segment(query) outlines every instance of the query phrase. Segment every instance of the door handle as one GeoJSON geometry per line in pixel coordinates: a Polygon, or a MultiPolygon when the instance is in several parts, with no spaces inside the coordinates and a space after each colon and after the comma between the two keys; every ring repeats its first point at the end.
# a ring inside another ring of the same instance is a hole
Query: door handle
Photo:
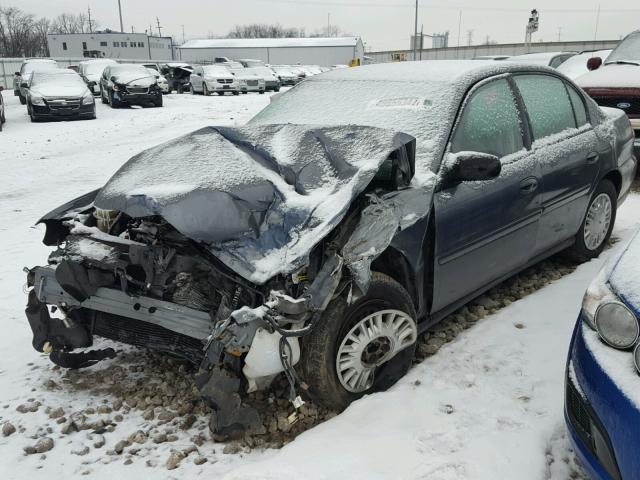
{"type": "Polygon", "coordinates": [[[599,158],[599,154],[596,152],[591,152],[586,158],[587,163],[590,164],[597,162],[599,158]]]}
{"type": "Polygon", "coordinates": [[[538,180],[534,177],[530,177],[525,179],[520,182],[520,190],[525,194],[530,193],[534,191],[538,188],[538,180]]]}

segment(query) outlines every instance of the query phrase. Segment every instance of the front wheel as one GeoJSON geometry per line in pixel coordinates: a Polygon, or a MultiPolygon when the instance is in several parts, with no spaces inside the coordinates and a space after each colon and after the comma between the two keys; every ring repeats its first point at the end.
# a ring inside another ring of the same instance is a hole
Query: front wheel
{"type": "Polygon", "coordinates": [[[606,245],[610,237],[615,223],[617,203],[617,193],[616,189],[611,181],[605,179],[599,183],[589,202],[586,213],[580,228],[576,236],[575,244],[568,251],[570,256],[579,261],[587,261],[593,258],[598,257],[606,245]]]}
{"type": "Polygon", "coordinates": [[[348,306],[345,296],[341,296],[332,301],[320,318],[316,327],[308,336],[303,337],[300,363],[301,377],[309,386],[309,394],[314,400],[328,408],[340,411],[365,394],[388,389],[410,369],[416,346],[417,334],[416,313],[410,295],[399,283],[386,275],[374,271],[367,295],[348,306]]]}
{"type": "Polygon", "coordinates": [[[209,93],[208,88],[204,82],[203,85],[203,95],[205,96],[209,96],[209,93]]]}
{"type": "Polygon", "coordinates": [[[162,95],[158,95],[156,99],[154,100],[153,105],[156,107],[162,107],[163,105],[163,99],[162,95]]]}
{"type": "Polygon", "coordinates": [[[26,97],[24,97],[20,92],[19,94],[19,98],[20,102],[22,105],[26,105],[27,102],[26,97]]]}

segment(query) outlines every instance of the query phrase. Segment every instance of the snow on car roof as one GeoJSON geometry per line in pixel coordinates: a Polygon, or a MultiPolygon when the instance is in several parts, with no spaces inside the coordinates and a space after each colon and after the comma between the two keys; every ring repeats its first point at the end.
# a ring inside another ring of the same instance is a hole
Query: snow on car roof
{"type": "Polygon", "coordinates": [[[524,54],[510,57],[506,60],[515,62],[519,61],[523,61],[547,64],[553,57],[560,55],[564,55],[573,54],[576,52],[562,51],[557,51],[555,52],[544,52],[524,54]]]}

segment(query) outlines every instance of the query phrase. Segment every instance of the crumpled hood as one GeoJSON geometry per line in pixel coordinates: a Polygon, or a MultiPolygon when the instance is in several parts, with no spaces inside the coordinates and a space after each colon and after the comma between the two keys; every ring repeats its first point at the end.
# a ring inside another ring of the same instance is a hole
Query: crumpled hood
{"type": "Polygon", "coordinates": [[[73,82],[75,83],[69,85],[61,83],[54,83],[35,86],[31,88],[31,92],[42,96],[46,98],[57,97],[62,97],[79,98],[85,95],[88,91],[86,85],[73,82]]]}
{"type": "Polygon", "coordinates": [[[160,215],[184,235],[207,245],[210,252],[235,272],[260,285],[279,273],[289,273],[306,264],[309,253],[342,219],[353,199],[363,191],[392,152],[415,139],[411,136],[390,130],[358,126],[317,127],[305,125],[264,125],[235,128],[223,127],[207,127],[138,154],[121,167],[100,191],[95,201],[96,207],[123,211],[133,217],[160,215]]]}
{"type": "Polygon", "coordinates": [[[640,66],[624,64],[605,64],[599,68],[591,71],[577,78],[575,81],[581,88],[638,88],[640,85],[640,66]]]}
{"type": "Polygon", "coordinates": [[[626,303],[633,307],[637,314],[640,314],[640,277],[638,274],[638,268],[640,265],[640,231],[638,231],[618,260],[612,270],[609,277],[609,283],[617,295],[623,298],[626,303]]]}

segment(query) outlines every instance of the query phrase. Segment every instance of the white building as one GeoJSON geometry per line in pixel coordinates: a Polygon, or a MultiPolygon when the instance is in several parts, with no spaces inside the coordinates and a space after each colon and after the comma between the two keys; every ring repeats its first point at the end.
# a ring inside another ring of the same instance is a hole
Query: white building
{"type": "Polygon", "coordinates": [[[191,40],[178,47],[178,54],[179,60],[196,63],[201,62],[213,62],[216,57],[227,57],[231,59],[257,59],[269,64],[301,64],[327,66],[339,64],[348,64],[354,60],[363,62],[364,48],[361,38],[357,37],[332,37],[330,38],[275,38],[253,39],[211,39],[191,40]]]}
{"type": "Polygon", "coordinates": [[[47,38],[50,56],[56,58],[64,57],[75,58],[89,57],[94,58],[131,59],[166,61],[173,60],[172,39],[168,37],[149,36],[145,33],[97,32],[95,33],[58,34],[48,34],[47,38]]]}

